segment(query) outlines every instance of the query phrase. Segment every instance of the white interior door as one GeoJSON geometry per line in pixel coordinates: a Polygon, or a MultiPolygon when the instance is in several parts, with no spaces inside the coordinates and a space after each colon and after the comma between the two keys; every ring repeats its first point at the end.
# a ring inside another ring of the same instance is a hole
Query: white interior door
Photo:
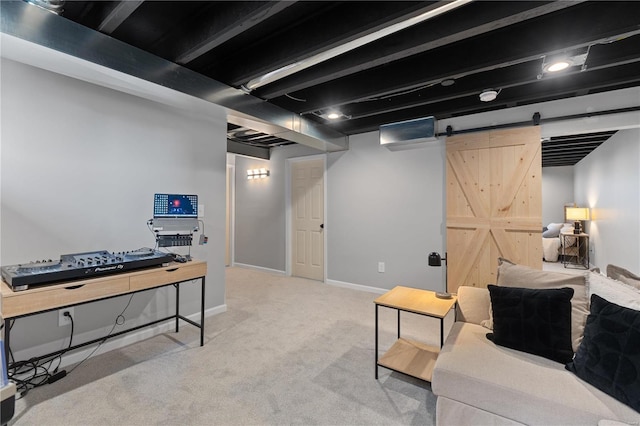
{"type": "Polygon", "coordinates": [[[292,233],[292,275],[323,281],[324,276],[324,159],[315,159],[293,162],[291,167],[292,233]]]}

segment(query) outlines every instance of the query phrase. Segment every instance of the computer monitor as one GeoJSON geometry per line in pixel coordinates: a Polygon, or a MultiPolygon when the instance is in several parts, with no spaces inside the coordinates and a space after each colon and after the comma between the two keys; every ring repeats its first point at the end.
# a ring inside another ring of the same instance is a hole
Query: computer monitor
{"type": "Polygon", "coordinates": [[[154,218],[198,218],[198,195],[170,194],[154,194],[154,218]]]}

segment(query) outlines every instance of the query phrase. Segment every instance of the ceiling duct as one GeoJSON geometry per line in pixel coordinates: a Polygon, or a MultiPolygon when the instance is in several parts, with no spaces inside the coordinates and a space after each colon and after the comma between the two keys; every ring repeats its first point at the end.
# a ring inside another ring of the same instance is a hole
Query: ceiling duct
{"type": "Polygon", "coordinates": [[[436,120],[434,116],[427,117],[388,124],[380,126],[380,144],[384,146],[406,145],[424,142],[436,141],[436,120]]]}

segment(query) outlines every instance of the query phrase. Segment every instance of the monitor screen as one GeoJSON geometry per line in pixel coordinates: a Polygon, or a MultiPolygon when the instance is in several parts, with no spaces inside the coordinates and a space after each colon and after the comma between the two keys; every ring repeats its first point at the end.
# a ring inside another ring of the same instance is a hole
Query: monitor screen
{"type": "Polygon", "coordinates": [[[169,194],[155,194],[154,199],[154,218],[197,218],[198,214],[198,199],[197,195],[169,194]]]}

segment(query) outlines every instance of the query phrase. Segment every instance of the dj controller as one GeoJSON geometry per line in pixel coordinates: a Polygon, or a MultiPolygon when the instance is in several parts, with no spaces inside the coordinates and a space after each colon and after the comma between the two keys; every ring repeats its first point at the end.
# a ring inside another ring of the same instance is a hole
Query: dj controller
{"type": "Polygon", "coordinates": [[[15,291],[25,290],[30,287],[45,285],[61,281],[92,278],[98,276],[111,274],[166,264],[174,260],[171,255],[148,248],[141,248],[133,251],[117,252],[99,251],[62,255],[58,261],[46,260],[14,265],[4,266],[0,269],[3,280],[15,291]]]}

